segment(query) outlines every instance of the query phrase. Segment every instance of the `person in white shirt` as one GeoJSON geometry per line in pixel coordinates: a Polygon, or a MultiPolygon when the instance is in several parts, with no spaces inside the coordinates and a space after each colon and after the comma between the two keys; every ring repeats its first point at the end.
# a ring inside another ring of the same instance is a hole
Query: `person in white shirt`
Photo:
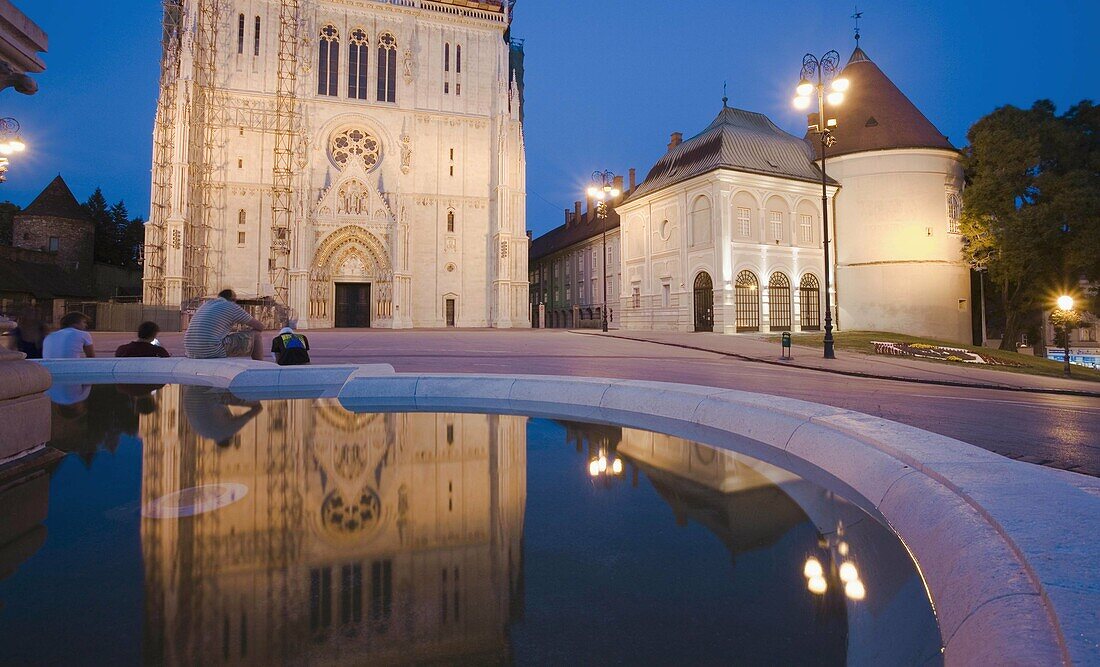
{"type": "Polygon", "coordinates": [[[62,317],[60,323],[61,329],[46,336],[43,342],[43,351],[42,355],[44,359],[69,359],[84,356],[91,358],[95,357],[93,342],[91,336],[87,331],[89,318],[81,312],[71,312],[62,317]]]}

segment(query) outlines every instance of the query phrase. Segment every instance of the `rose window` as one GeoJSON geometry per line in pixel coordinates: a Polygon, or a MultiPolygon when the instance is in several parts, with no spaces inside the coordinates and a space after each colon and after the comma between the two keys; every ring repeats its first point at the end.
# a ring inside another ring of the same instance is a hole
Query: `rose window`
{"type": "Polygon", "coordinates": [[[372,169],[378,164],[380,157],[380,145],[376,138],[362,129],[354,128],[340,132],[333,136],[330,145],[330,155],[333,162],[342,170],[355,161],[359,161],[363,168],[368,171],[372,169]]]}

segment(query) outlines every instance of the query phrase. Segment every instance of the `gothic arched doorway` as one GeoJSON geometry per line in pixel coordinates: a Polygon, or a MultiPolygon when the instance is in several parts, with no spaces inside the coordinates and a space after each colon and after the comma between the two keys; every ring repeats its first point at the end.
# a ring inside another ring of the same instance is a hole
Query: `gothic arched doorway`
{"type": "Polygon", "coordinates": [[[696,332],[713,332],[714,317],[713,310],[713,300],[714,296],[712,279],[707,272],[700,272],[696,277],[694,283],[694,328],[696,332]]]}
{"type": "Polygon", "coordinates": [[[374,233],[356,225],[349,225],[335,231],[324,239],[316,253],[310,275],[310,323],[312,327],[326,326],[347,327],[389,326],[393,316],[393,274],[386,247],[374,233]]]}

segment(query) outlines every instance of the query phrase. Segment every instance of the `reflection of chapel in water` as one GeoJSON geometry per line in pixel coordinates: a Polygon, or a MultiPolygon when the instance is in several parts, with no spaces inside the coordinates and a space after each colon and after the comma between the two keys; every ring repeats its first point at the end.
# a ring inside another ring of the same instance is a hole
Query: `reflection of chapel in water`
{"type": "Polygon", "coordinates": [[[506,628],[514,609],[522,609],[522,536],[526,490],[526,417],[436,414],[354,414],[332,401],[270,401],[224,448],[194,434],[177,386],[164,388],[160,412],[142,418],[141,433],[144,444],[142,506],[182,490],[203,485],[242,484],[248,494],[223,508],[181,519],[142,519],[142,541],[146,582],[146,662],[176,664],[243,663],[266,664],[304,659],[317,663],[418,662],[458,658],[480,662],[507,661],[506,628]]]}

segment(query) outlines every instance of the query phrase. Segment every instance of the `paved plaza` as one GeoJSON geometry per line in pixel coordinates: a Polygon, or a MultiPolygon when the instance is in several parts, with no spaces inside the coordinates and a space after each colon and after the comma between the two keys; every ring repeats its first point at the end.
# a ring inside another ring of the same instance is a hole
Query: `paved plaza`
{"type": "MultiPolygon", "coordinates": [[[[409,330],[331,330],[309,332],[314,363],[391,363],[398,372],[497,373],[554,374],[679,382],[745,390],[827,404],[886,418],[952,437],[1018,460],[1100,476],[1100,397],[915,382],[924,374],[929,381],[948,379],[961,384],[969,380],[951,367],[862,357],[854,359],[841,353],[837,363],[843,370],[856,363],[901,376],[915,376],[903,381],[835,374],[804,367],[772,364],[731,356],[730,348],[718,352],[694,348],[740,340],[740,352],[752,352],[758,342],[738,337],[661,334],[657,342],[561,330],[469,331],[409,330]]],[[[972,378],[975,385],[1039,382],[1034,389],[1062,388],[1064,381],[983,371],[972,378]]],[[[122,333],[97,333],[94,337],[99,355],[107,355],[132,336],[122,333]]],[[[182,356],[182,334],[162,334],[161,341],[173,355],[182,356]]],[[[1075,390],[1097,390],[1095,382],[1064,385],[1075,390]]],[[[815,351],[796,348],[796,361],[813,358],[815,351]]]]}

